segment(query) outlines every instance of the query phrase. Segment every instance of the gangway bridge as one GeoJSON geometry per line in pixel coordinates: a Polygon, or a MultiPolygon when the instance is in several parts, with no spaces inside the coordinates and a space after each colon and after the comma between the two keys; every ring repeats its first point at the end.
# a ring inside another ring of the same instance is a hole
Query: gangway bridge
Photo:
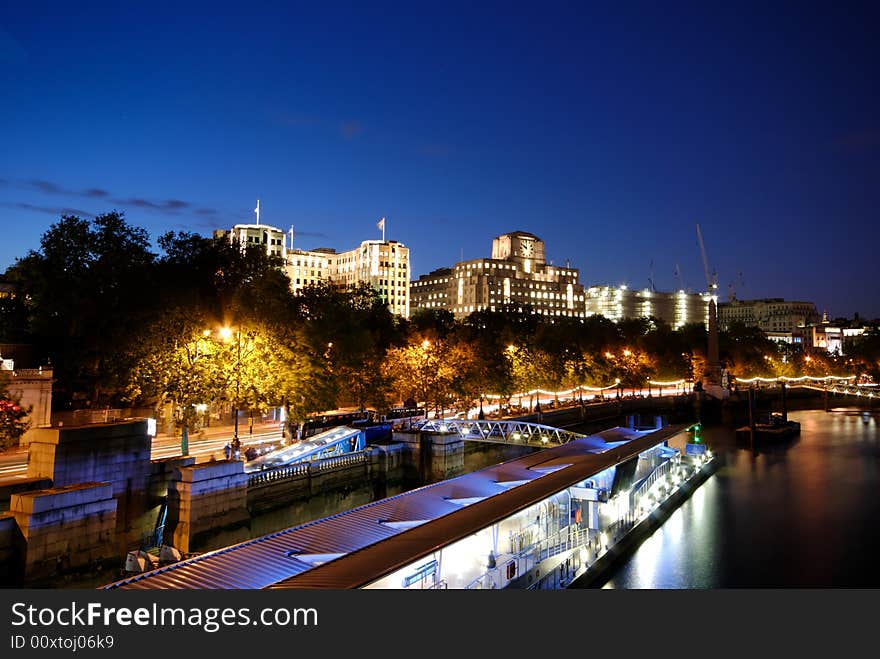
{"type": "Polygon", "coordinates": [[[245,472],[261,471],[308,461],[338,456],[362,450],[366,448],[366,435],[364,430],[343,426],[338,426],[303,440],[268,453],[246,462],[245,467],[245,472]]]}
{"type": "Polygon", "coordinates": [[[434,419],[426,421],[416,426],[422,432],[458,433],[462,439],[495,443],[532,445],[546,447],[550,445],[557,446],[585,437],[585,435],[550,426],[515,420],[474,420],[454,419],[434,419]]]}

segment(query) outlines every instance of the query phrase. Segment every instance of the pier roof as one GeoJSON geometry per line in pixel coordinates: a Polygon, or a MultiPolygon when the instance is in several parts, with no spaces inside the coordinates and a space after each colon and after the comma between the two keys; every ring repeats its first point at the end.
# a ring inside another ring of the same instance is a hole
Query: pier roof
{"type": "Polygon", "coordinates": [[[460,539],[470,535],[606,469],[638,455],[683,430],[685,426],[673,426],[649,432],[615,428],[435,484],[429,485],[347,511],[202,555],[110,584],[105,589],[175,589],[359,588],[460,539]]]}

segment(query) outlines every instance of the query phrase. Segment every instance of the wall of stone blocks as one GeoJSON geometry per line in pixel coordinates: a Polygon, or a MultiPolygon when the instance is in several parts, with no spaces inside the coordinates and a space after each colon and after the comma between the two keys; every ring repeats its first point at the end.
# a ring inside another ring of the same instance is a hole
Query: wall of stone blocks
{"type": "Polygon", "coordinates": [[[0,512],[8,511],[11,497],[14,494],[50,488],[52,484],[51,480],[43,478],[36,478],[32,479],[26,478],[16,478],[0,482],[0,512]]]}
{"type": "Polygon", "coordinates": [[[119,557],[114,542],[116,527],[116,501],[110,484],[92,482],[12,495],[10,509],[19,531],[22,545],[23,579],[24,585],[38,585],[61,575],[96,566],[100,563],[118,561],[119,557]]]}
{"type": "Polygon", "coordinates": [[[174,479],[169,483],[168,500],[169,505],[167,526],[173,546],[184,553],[204,549],[204,540],[218,529],[240,528],[244,539],[248,538],[249,516],[247,505],[247,475],[244,471],[244,462],[227,460],[177,467],[174,479]]]}
{"type": "Polygon", "coordinates": [[[108,482],[117,501],[116,517],[117,527],[116,532],[117,550],[122,556],[129,550],[139,548],[142,539],[156,524],[148,497],[152,467],[150,459],[152,439],[147,433],[147,420],[70,427],[46,428],[36,429],[31,435],[29,449],[28,478],[50,478],[56,487],[88,482],[108,482]]]}

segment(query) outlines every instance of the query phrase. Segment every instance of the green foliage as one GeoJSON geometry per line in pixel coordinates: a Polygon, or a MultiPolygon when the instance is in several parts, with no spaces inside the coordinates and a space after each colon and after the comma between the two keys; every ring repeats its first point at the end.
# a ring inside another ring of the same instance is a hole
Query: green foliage
{"type": "Polygon", "coordinates": [[[145,230],[127,225],[120,213],[113,212],[99,216],[90,222],[74,216],[64,216],[42,236],[40,250],[30,252],[7,271],[7,277],[14,285],[26,308],[28,332],[39,353],[48,355],[53,364],[57,382],[54,393],[55,401],[63,403],[77,397],[97,403],[105,399],[106,389],[114,390],[121,384],[130,365],[121,358],[132,336],[144,321],[152,289],[154,255],[149,250],[149,241],[145,230]]]}

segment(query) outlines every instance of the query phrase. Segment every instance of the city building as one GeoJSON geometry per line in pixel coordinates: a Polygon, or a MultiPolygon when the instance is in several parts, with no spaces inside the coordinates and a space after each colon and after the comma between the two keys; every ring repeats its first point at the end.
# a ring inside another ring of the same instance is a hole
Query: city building
{"type": "Polygon", "coordinates": [[[265,247],[267,255],[284,258],[286,253],[285,232],[277,228],[260,222],[260,207],[258,199],[255,210],[256,224],[236,224],[231,230],[219,229],[214,231],[214,239],[228,238],[231,243],[236,241],[244,247],[250,245],[259,245],[265,247]]]}
{"type": "Polygon", "coordinates": [[[352,288],[361,283],[367,283],[375,290],[393,313],[408,319],[410,312],[410,260],[409,249],[398,241],[368,240],[355,249],[336,254],[332,260],[332,284],[344,288],[352,288]]]}
{"type": "Polygon", "coordinates": [[[298,293],[307,286],[331,281],[331,272],[336,254],[336,250],[329,248],[319,248],[311,251],[303,250],[287,249],[285,260],[285,271],[291,283],[291,287],[294,293],[298,293]]]}
{"type": "MultiPolygon", "coordinates": [[[[7,389],[12,396],[18,398],[23,407],[30,410],[28,417],[31,429],[50,426],[51,421],[51,412],[53,381],[53,371],[51,367],[43,367],[23,369],[15,367],[15,360],[4,355],[0,349],[0,370],[4,370],[7,381],[7,389]]],[[[29,441],[30,431],[20,440],[23,445],[29,441]]]]}
{"type": "Polygon", "coordinates": [[[291,226],[289,245],[284,231],[259,222],[259,201],[255,212],[257,216],[257,224],[237,224],[231,230],[215,229],[214,238],[236,241],[243,245],[258,245],[265,246],[267,254],[283,258],[285,272],[290,280],[292,292],[297,293],[310,285],[325,282],[341,289],[349,289],[366,282],[375,290],[393,313],[405,317],[410,317],[410,268],[409,249],[401,243],[391,240],[384,240],[384,224],[382,240],[365,240],[357,248],[339,253],[333,248],[322,247],[311,250],[300,250],[293,247],[293,230],[291,226]]]}
{"type": "Polygon", "coordinates": [[[388,306],[392,313],[408,318],[410,311],[410,266],[409,249],[403,244],[396,241],[366,240],[357,248],[343,252],[324,247],[310,250],[287,249],[284,268],[291,282],[292,289],[296,294],[307,286],[324,282],[343,290],[352,289],[362,282],[370,285],[388,306]]]}
{"type": "Polygon", "coordinates": [[[802,332],[807,325],[819,321],[819,315],[813,302],[787,301],[781,298],[766,298],[768,299],[744,300],[735,299],[718,305],[719,329],[727,330],[732,323],[738,322],[751,327],[757,327],[767,334],[792,333],[802,332]]]}
{"type": "Polygon", "coordinates": [[[625,285],[618,286],[598,285],[587,288],[585,296],[586,315],[601,315],[614,321],[626,318],[643,318],[652,317],[665,321],[676,329],[688,323],[704,323],[708,327],[708,305],[710,298],[709,293],[688,293],[684,291],[670,292],[660,292],[649,289],[631,290],[625,285]]]}
{"type": "Polygon", "coordinates": [[[579,271],[569,266],[556,266],[546,261],[544,242],[532,233],[517,231],[496,237],[493,241],[491,257],[458,262],[451,268],[441,268],[419,278],[411,283],[412,309],[446,309],[457,318],[462,318],[476,311],[510,309],[523,313],[539,314],[550,317],[584,317],[584,287],[578,283],[579,271]]]}
{"type": "Polygon", "coordinates": [[[831,354],[844,355],[850,350],[855,342],[871,329],[863,325],[857,327],[840,324],[832,324],[824,314],[821,323],[809,323],[805,329],[805,347],[809,349],[826,351],[831,354]]]}

